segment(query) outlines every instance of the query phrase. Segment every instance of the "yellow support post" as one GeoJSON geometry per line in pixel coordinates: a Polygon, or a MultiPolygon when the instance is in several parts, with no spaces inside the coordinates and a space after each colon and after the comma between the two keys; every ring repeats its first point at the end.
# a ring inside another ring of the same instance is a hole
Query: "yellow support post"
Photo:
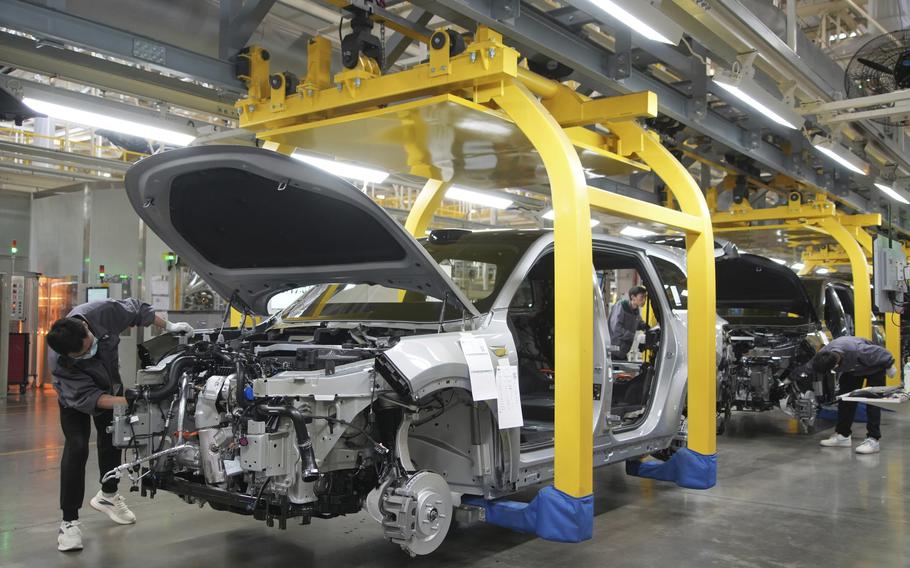
{"type": "Polygon", "coordinates": [[[418,195],[417,199],[408,215],[405,225],[406,230],[416,238],[422,237],[427,230],[435,212],[439,207],[445,195],[446,191],[451,184],[434,179],[428,179],[418,195]]]}
{"type": "Polygon", "coordinates": [[[526,134],[544,162],[550,182],[555,219],[554,224],[555,305],[560,306],[555,312],[555,368],[559,378],[555,382],[555,449],[554,488],[574,497],[588,496],[593,492],[593,406],[592,402],[593,376],[593,340],[592,241],[586,177],[580,161],[571,141],[555,119],[532,93],[521,84],[507,83],[502,94],[493,99],[526,134]]]}
{"type": "Polygon", "coordinates": [[[716,454],[716,345],[705,338],[714,338],[717,318],[716,308],[714,241],[710,215],[704,195],[689,172],[660,142],[659,138],[636,123],[620,123],[609,123],[608,127],[622,138],[632,137],[637,141],[641,138],[642,148],[636,153],[667,186],[680,206],[683,214],[701,222],[700,230],[686,229],[688,289],[688,445],[689,449],[704,455],[716,454]]]}
{"type": "Polygon", "coordinates": [[[901,330],[900,314],[894,313],[884,313],[886,348],[891,353],[894,358],[897,369],[897,376],[886,378],[886,386],[897,386],[901,384],[902,377],[903,363],[901,355],[901,340],[900,336],[901,330]]]}
{"type": "Polygon", "coordinates": [[[853,278],[854,290],[854,323],[856,336],[873,340],[871,319],[872,309],[871,293],[870,289],[871,275],[865,254],[862,247],[847,228],[842,225],[837,219],[832,217],[819,219],[814,222],[826,232],[844,249],[849,259],[853,278]]]}

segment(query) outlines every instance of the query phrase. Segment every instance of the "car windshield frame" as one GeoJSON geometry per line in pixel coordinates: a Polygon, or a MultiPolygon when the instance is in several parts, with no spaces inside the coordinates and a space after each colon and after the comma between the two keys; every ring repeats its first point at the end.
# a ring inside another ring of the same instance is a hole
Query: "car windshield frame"
{"type": "MultiPolygon", "coordinates": [[[[414,292],[382,287],[374,283],[324,283],[315,285],[279,312],[280,320],[288,322],[340,321],[396,321],[418,323],[432,323],[462,319],[466,315],[449,299],[446,303],[445,313],[441,315],[443,298],[433,298],[414,292]],[[394,301],[372,302],[366,300],[332,302],[346,292],[351,296],[383,296],[389,300],[390,291],[395,293],[394,301]]],[[[490,312],[503,287],[531,245],[541,236],[539,232],[525,231],[475,231],[449,230],[432,232],[427,238],[417,239],[439,265],[452,260],[482,263],[495,266],[495,278],[483,297],[473,298],[472,303],[480,314],[490,312]]],[[[466,296],[477,291],[471,288],[461,288],[455,279],[449,278],[466,296]]]]}

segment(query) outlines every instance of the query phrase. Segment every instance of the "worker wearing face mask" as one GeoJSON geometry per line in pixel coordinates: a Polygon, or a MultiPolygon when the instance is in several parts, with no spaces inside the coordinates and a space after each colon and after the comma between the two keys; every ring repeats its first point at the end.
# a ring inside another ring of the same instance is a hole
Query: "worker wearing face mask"
{"type": "Polygon", "coordinates": [[[633,344],[636,332],[647,330],[648,326],[643,320],[640,313],[640,308],[647,302],[647,290],[641,286],[634,286],[628,292],[628,297],[621,300],[614,305],[609,315],[608,322],[611,342],[616,349],[612,359],[625,360],[633,344]]]}
{"type": "MultiPolygon", "coordinates": [[[[48,361],[60,407],[60,421],[65,440],[61,464],[60,504],[64,518],[58,533],[58,551],[82,550],[82,535],[77,515],[83,503],[85,487],[85,470],[88,457],[91,422],[95,423],[100,476],[121,464],[121,451],[114,447],[111,433],[106,430],[112,424],[114,406],[127,404],[119,371],[118,347],[120,333],[131,327],[155,325],[171,333],[193,334],[193,328],[187,323],[171,323],[156,315],[149,304],[131,298],[122,300],[111,299],[91,302],[77,306],[64,318],[57,320],[47,333],[48,361]]],[[[102,489],[89,501],[92,508],[105,513],[117,524],[132,524],[137,520],[117,491],[117,478],[102,484],[102,489]]]]}

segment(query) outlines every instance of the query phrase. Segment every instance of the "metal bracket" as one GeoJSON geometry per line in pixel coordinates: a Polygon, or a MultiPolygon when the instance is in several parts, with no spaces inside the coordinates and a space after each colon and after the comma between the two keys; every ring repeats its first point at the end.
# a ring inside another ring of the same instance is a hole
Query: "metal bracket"
{"type": "Polygon", "coordinates": [[[520,0],[493,0],[490,7],[491,11],[491,16],[497,20],[506,24],[513,25],[520,13],[520,0]]]}
{"type": "Polygon", "coordinates": [[[615,30],[614,52],[607,57],[607,73],[609,77],[615,80],[621,80],[631,77],[631,50],[632,46],[631,35],[631,29],[624,27],[620,27],[615,30]]]}

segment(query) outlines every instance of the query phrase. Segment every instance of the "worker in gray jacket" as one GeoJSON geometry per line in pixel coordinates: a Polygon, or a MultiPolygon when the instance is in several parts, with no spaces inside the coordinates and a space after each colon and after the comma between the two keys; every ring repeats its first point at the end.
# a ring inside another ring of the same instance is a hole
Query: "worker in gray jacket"
{"type": "MultiPolygon", "coordinates": [[[[892,376],[896,373],[895,362],[890,352],[866,339],[850,336],[843,336],[833,340],[820,350],[807,365],[808,372],[825,373],[833,371],[838,374],[839,384],[838,394],[846,394],[863,387],[863,381],[868,380],[868,386],[885,386],[885,375],[892,376]]],[[[821,445],[827,447],[852,447],[852,434],[851,430],[857,406],[856,402],[838,401],[838,419],[834,435],[821,441],[821,445]]],[[[872,454],[880,451],[880,430],[881,410],[878,406],[867,405],[867,438],[854,450],[860,454],[872,454]]]]}
{"type": "Polygon", "coordinates": [[[636,332],[640,330],[647,330],[648,326],[643,320],[640,314],[640,309],[647,300],[647,290],[641,286],[635,286],[628,291],[628,298],[624,298],[612,306],[608,321],[611,344],[616,347],[613,354],[613,359],[625,360],[632,346],[636,332]]]}
{"type": "MultiPolygon", "coordinates": [[[[172,333],[193,333],[192,327],[185,323],[171,323],[156,315],[149,304],[131,298],[122,300],[104,300],[78,305],[66,317],[55,321],[47,334],[48,360],[60,406],[60,421],[65,440],[61,463],[60,504],[64,518],[58,533],[58,551],[82,550],[82,535],[77,514],[83,503],[85,487],[85,469],[88,457],[91,422],[95,424],[100,476],[120,465],[120,449],[114,448],[111,433],[106,430],[112,423],[114,406],[128,404],[122,393],[122,382],[119,370],[118,348],[120,333],[131,327],[155,325],[172,333]]],[[[120,524],[132,524],[137,520],[117,491],[117,479],[102,483],[102,489],[90,500],[90,505],[120,524]]]]}

